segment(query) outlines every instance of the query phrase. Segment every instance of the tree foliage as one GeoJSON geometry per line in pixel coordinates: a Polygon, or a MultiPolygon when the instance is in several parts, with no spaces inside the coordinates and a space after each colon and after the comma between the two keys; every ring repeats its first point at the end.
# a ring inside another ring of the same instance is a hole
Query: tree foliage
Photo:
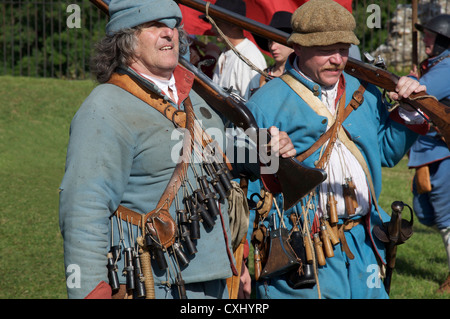
{"type": "Polygon", "coordinates": [[[390,26],[389,22],[395,9],[398,4],[399,0],[377,1],[354,0],[352,5],[353,9],[353,14],[356,21],[356,28],[355,32],[360,42],[360,48],[361,52],[372,52],[380,45],[385,42],[390,31],[390,26]],[[380,25],[376,27],[370,25],[372,15],[380,12],[380,25]],[[369,4],[376,4],[380,10],[376,12],[370,10],[369,4]]]}
{"type": "Polygon", "coordinates": [[[0,24],[2,28],[0,35],[0,54],[3,63],[0,64],[0,74],[38,76],[43,77],[80,78],[88,77],[89,71],[89,58],[92,50],[91,45],[104,35],[106,20],[105,16],[90,4],[89,0],[77,1],[77,5],[73,9],[66,1],[0,1],[0,24]],[[74,19],[78,19],[78,28],[73,23],[74,19]]]}

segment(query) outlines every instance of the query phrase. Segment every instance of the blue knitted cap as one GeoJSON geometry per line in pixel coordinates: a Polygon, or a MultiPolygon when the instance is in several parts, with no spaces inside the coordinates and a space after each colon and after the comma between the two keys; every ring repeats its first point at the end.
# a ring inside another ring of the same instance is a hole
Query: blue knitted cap
{"type": "Polygon", "coordinates": [[[174,1],[170,0],[112,0],[109,5],[110,19],[106,27],[106,34],[111,35],[123,29],[131,28],[144,23],[152,21],[158,21],[166,25],[171,28],[177,27],[180,23],[182,19],[181,11],[178,6],[174,1]]]}

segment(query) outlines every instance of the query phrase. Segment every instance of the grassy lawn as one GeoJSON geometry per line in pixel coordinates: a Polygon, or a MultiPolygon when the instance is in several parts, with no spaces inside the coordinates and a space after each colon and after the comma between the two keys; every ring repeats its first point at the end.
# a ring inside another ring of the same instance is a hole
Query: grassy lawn
{"type": "MultiPolygon", "coordinates": [[[[47,79],[0,77],[0,178],[2,182],[0,188],[0,299],[33,299],[38,298],[55,299],[66,298],[62,242],[58,221],[58,188],[64,173],[65,156],[70,122],[79,106],[95,85],[90,81],[71,81],[47,79]]],[[[444,298],[434,293],[447,274],[446,257],[441,238],[437,232],[421,225],[416,221],[414,235],[408,242],[398,248],[397,268],[394,273],[391,292],[391,297],[397,299],[428,298],[444,298]]],[[[391,202],[400,199],[411,206],[410,181],[412,172],[406,168],[406,158],[396,168],[383,171],[384,183],[381,204],[388,212],[391,202]]]]}
{"type": "MultiPolygon", "coordinates": [[[[448,273],[447,257],[444,248],[441,236],[435,229],[421,225],[415,217],[414,222],[414,234],[405,244],[398,246],[396,266],[392,280],[391,289],[391,297],[396,299],[415,298],[423,298],[432,299],[449,298],[450,295],[440,295],[435,293],[439,286],[445,279],[448,273]]],[[[407,158],[404,158],[395,168],[387,169],[383,169],[383,184],[382,193],[380,197],[380,205],[389,213],[392,202],[398,200],[402,201],[412,207],[411,180],[413,176],[413,171],[407,169],[407,158]]],[[[403,213],[403,218],[409,219],[409,209],[405,207],[403,213]]]]}
{"type": "Polygon", "coordinates": [[[77,82],[47,79],[0,77],[0,178],[1,182],[0,187],[1,208],[0,221],[0,298],[66,298],[63,258],[62,239],[59,229],[58,218],[58,188],[64,172],[65,155],[70,122],[76,110],[94,85],[91,81],[77,82]]]}

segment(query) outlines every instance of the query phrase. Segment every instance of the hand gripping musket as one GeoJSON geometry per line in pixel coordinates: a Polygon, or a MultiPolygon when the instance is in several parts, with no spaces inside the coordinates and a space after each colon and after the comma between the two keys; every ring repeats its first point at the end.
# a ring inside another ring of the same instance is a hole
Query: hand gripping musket
{"type": "MultiPolygon", "coordinates": [[[[204,74],[186,60],[180,57],[180,64],[195,75],[194,85],[194,89],[210,106],[223,115],[239,128],[245,131],[254,142],[259,146],[259,129],[253,115],[245,105],[242,100],[232,94],[227,93],[204,74]]],[[[289,158],[285,158],[279,157],[278,169],[276,176],[283,194],[284,203],[283,204],[284,210],[288,210],[296,204],[306,195],[326,179],[326,172],[322,170],[308,167],[302,164],[293,157],[289,158]]],[[[89,0],[104,12],[108,14],[108,6],[101,0],[89,0]]],[[[267,165],[271,163],[265,153],[260,151],[259,156],[263,165],[267,165]]],[[[270,142],[270,136],[267,132],[267,138],[266,142],[270,142]]]]}
{"type": "MultiPolygon", "coordinates": [[[[418,109],[427,116],[429,120],[439,131],[450,150],[450,108],[439,102],[433,97],[424,92],[413,93],[407,98],[403,98],[398,102],[408,104],[417,110],[418,109]]],[[[217,18],[236,25],[252,33],[282,44],[288,46],[287,41],[289,34],[269,26],[263,24],[217,6],[210,4],[208,8],[208,14],[213,18],[217,18]]],[[[349,57],[345,69],[348,74],[390,91],[394,91],[399,78],[398,76],[385,70],[357,60],[349,57]]],[[[202,12],[206,13],[207,2],[200,0],[176,0],[178,3],[202,12]]]]}
{"type": "MultiPolygon", "coordinates": [[[[434,97],[429,95],[425,92],[421,92],[417,93],[413,93],[407,98],[401,98],[399,102],[407,104],[425,114],[433,125],[436,126],[440,133],[444,138],[448,148],[450,149],[450,108],[440,102],[434,97]]],[[[397,75],[378,67],[349,58],[349,60],[345,68],[347,73],[367,82],[371,83],[388,91],[395,91],[395,88],[399,79],[397,75]]]]}

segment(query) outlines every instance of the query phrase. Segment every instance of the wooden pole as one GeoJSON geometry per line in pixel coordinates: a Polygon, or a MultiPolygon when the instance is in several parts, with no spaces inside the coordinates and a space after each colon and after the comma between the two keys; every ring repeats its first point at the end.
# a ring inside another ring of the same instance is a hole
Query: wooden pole
{"type": "Polygon", "coordinates": [[[418,0],[412,0],[412,52],[412,69],[416,69],[418,65],[418,32],[415,26],[417,22],[418,18],[418,0]]]}

